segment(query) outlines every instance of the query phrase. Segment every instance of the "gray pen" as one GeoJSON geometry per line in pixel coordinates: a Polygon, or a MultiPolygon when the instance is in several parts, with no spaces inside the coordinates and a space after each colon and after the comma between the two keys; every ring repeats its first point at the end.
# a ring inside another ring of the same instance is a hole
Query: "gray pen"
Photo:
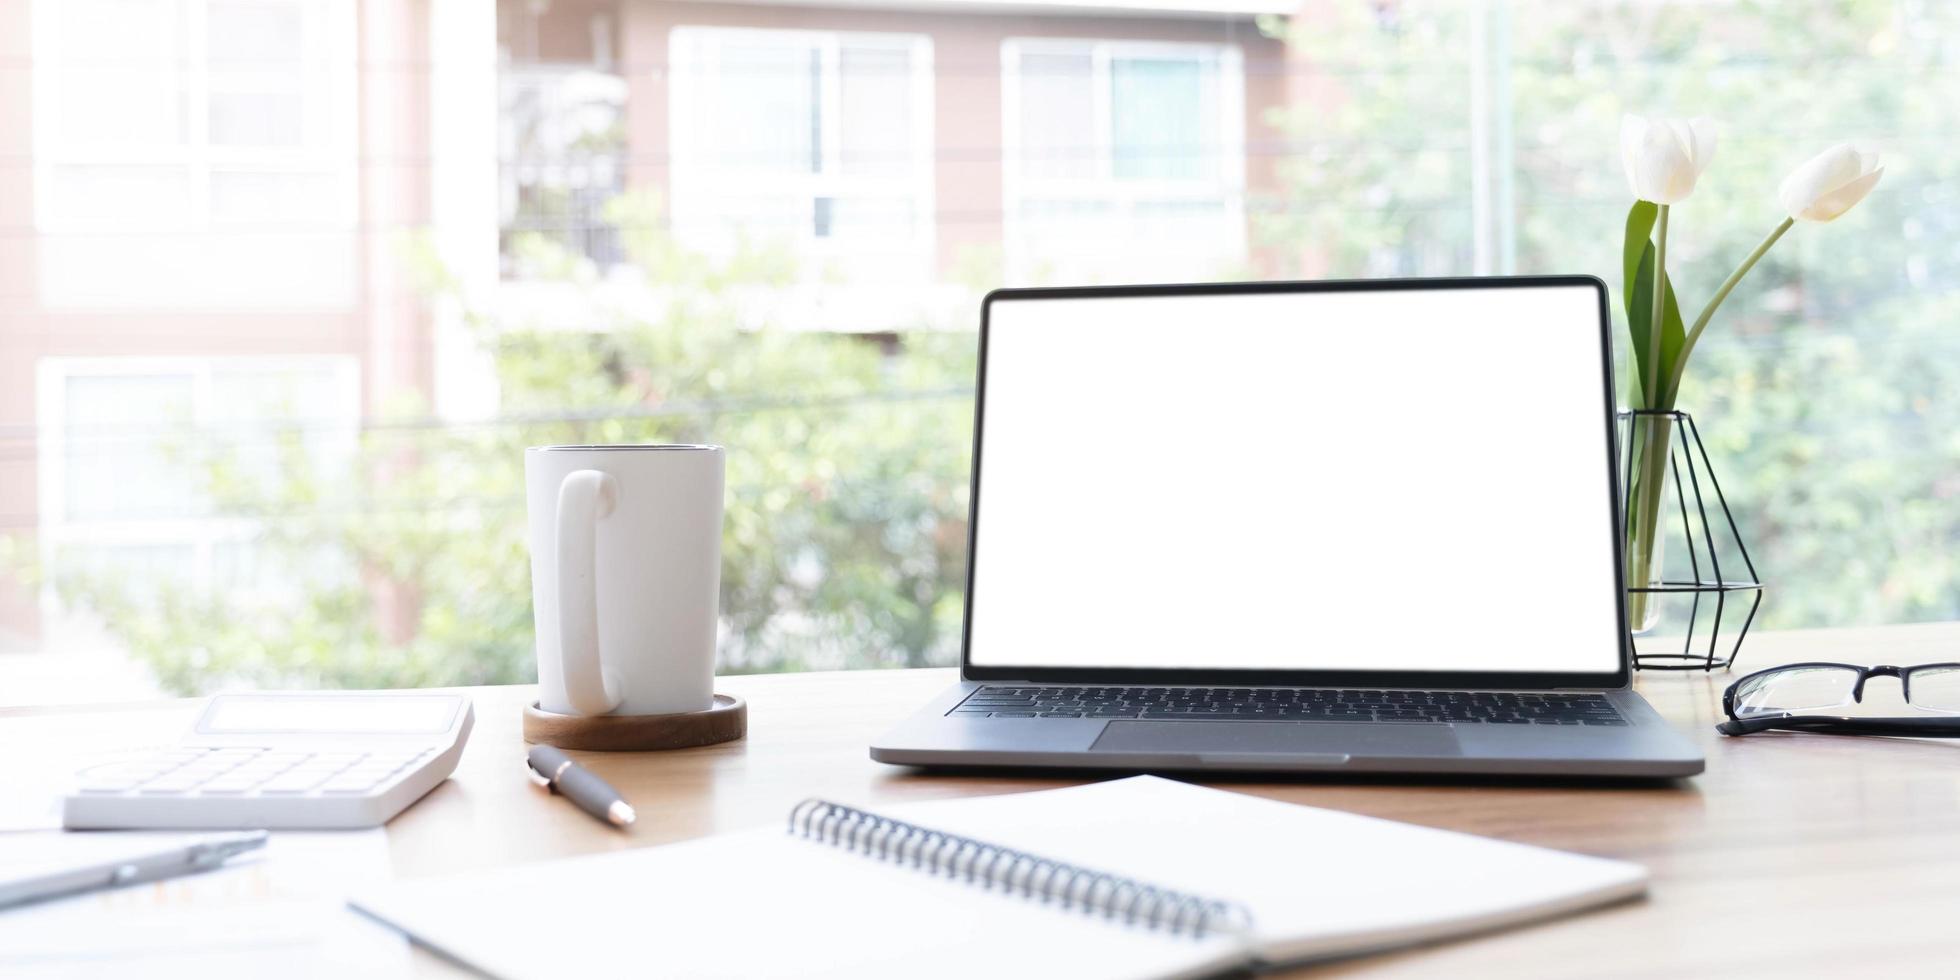
{"type": "Polygon", "coordinates": [[[263,847],[268,839],[267,831],[259,830],[200,840],[188,845],[178,844],[160,851],[9,882],[0,882],[0,909],[22,904],[91,891],[160,880],[215,868],[238,854],[263,847]]]}
{"type": "Polygon", "coordinates": [[[621,828],[631,825],[636,819],[635,811],[610,784],[577,764],[562,751],[554,747],[540,744],[529,749],[527,761],[535,782],[563,796],[595,818],[621,828]]]}

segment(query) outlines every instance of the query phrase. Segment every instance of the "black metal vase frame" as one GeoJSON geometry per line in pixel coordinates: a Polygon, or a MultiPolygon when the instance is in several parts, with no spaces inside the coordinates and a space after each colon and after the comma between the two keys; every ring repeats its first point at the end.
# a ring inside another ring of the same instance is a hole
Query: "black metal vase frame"
{"type": "MultiPolygon", "coordinates": [[[[1638,635],[1632,637],[1634,669],[1675,671],[1729,669],[1761,604],[1763,587],[1715,475],[1693,417],[1682,411],[1624,410],[1618,413],[1626,460],[1622,475],[1622,541],[1630,540],[1632,516],[1630,502],[1634,461],[1633,432],[1638,417],[1669,418],[1683,438],[1675,439],[1670,450],[1669,466],[1680,510],[1681,529],[1687,545],[1692,579],[1684,581],[1662,580],[1657,584],[1627,582],[1626,592],[1665,595],[1689,594],[1691,598],[1687,629],[1679,651],[1641,650],[1638,635]],[[1714,526],[1703,490],[1704,484],[1713,492],[1714,502],[1748,576],[1743,580],[1725,579],[1716,546],[1714,526]],[[1742,604],[1740,595],[1731,603],[1730,593],[1753,592],[1746,615],[1723,655],[1719,655],[1725,615],[1742,604]],[[1713,620],[1708,626],[1705,645],[1697,652],[1695,640],[1705,597],[1713,597],[1713,620]],[[1688,513],[1691,501],[1699,522],[1699,537],[1688,513]]],[[[1656,515],[1656,528],[1663,526],[1661,515],[1656,515]]]]}

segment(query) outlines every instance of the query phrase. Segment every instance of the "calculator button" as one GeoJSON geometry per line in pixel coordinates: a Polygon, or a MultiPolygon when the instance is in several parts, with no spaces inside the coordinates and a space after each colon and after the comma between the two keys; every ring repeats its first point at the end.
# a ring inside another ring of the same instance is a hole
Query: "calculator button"
{"type": "Polygon", "coordinates": [[[321,792],[335,794],[352,794],[363,793],[373,788],[381,781],[377,777],[348,774],[336,777],[320,787],[321,792]]]}
{"type": "Polygon", "coordinates": [[[333,773],[307,769],[297,769],[276,777],[259,787],[259,792],[267,794],[291,794],[304,793],[328,779],[333,773]]]}
{"type": "Polygon", "coordinates": [[[197,778],[189,778],[170,774],[141,785],[139,792],[146,795],[165,795],[182,793],[193,789],[204,780],[197,778]]]}
{"type": "Polygon", "coordinates": [[[198,787],[202,793],[217,795],[232,795],[246,793],[263,781],[259,778],[227,775],[217,778],[198,787]]]}
{"type": "Polygon", "coordinates": [[[157,770],[172,768],[182,764],[184,760],[172,759],[166,759],[153,755],[144,755],[125,758],[102,764],[130,768],[145,768],[157,770]]]}

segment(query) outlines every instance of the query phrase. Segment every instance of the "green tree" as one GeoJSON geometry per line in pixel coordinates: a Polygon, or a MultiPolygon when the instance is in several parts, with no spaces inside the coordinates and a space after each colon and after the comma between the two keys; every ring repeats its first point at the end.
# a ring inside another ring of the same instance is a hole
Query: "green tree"
{"type": "MultiPolygon", "coordinates": [[[[723,586],[722,672],[942,664],[954,655],[963,583],[974,335],[921,329],[894,340],[746,325],[739,300],[743,290],[781,285],[792,271],[782,253],[756,247],[719,261],[681,248],[664,234],[645,200],[622,199],[611,214],[651,294],[664,300],[657,315],[625,316],[592,332],[566,333],[475,318],[501,388],[501,418],[484,424],[436,425],[413,399],[363,430],[355,457],[324,467],[298,428],[280,433],[280,463],[269,481],[242,471],[232,448],[215,443],[196,456],[224,516],[256,522],[268,579],[296,584],[282,596],[203,594],[165,584],[55,570],[63,600],[89,609],[173,691],[194,692],[232,683],[333,687],[508,683],[534,678],[522,455],[526,445],[568,443],[714,442],[728,447],[723,586]]],[[[577,277],[590,272],[551,241],[518,242],[527,265],[577,277]]]]}
{"type": "Polygon", "coordinates": [[[1889,172],[1872,197],[1836,224],[1797,227],[1730,299],[1702,342],[1682,387],[1680,406],[1695,414],[1768,591],[1758,625],[1792,627],[1960,618],[1960,370],[1960,259],[1950,245],[1960,234],[1951,204],[1960,170],[1944,120],[1960,94],[1950,38],[1960,35],[1960,5],[1866,0],[1787,0],[1723,4],[1534,0],[1317,1],[1286,25],[1315,95],[1284,120],[1300,151],[1285,196],[1260,228],[1268,244],[1302,258],[1307,275],[1468,274],[1475,230],[1470,226],[1472,17],[1508,34],[1509,58],[1486,65],[1508,79],[1509,101],[1488,108],[1508,113],[1514,196],[1515,270],[1525,273],[1590,272],[1617,283],[1622,224],[1630,199],[1617,152],[1620,114],[1710,115],[1720,122],[1721,145],[1694,196],[1674,208],[1668,266],[1685,308],[1698,309],[1729,271],[1779,219],[1774,186],[1793,166],[1838,140],[1868,139],[1886,152],[1889,172]]]}

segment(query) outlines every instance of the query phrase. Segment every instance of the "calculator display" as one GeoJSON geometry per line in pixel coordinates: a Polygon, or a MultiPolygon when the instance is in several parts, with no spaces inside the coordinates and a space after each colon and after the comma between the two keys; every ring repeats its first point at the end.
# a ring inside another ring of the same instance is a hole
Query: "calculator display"
{"type": "Polygon", "coordinates": [[[377,696],[343,695],[255,697],[234,695],[216,697],[196,727],[203,734],[437,734],[447,731],[457,711],[460,699],[451,695],[395,695],[377,696]]]}

